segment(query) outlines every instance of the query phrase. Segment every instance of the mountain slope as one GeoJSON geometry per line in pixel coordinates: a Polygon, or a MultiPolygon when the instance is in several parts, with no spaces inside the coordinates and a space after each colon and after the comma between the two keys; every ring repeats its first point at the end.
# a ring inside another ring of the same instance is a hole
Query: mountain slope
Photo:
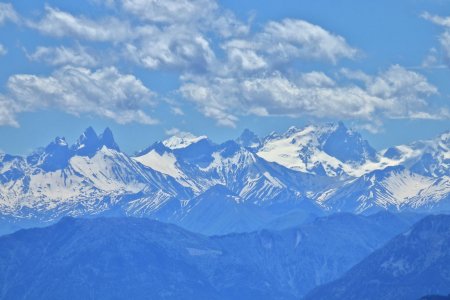
{"type": "Polygon", "coordinates": [[[321,126],[310,125],[304,128],[291,127],[288,131],[281,135],[273,134],[265,138],[256,153],[261,157],[268,161],[275,162],[294,170],[320,175],[335,176],[347,175],[356,176],[360,176],[368,170],[371,170],[383,164],[379,159],[376,152],[357,132],[347,129],[343,123],[338,123],[321,126]]]}
{"type": "Polygon", "coordinates": [[[0,238],[0,299],[88,299],[122,299],[126,298],[141,299],[232,299],[297,299],[318,284],[336,278],[358,261],[408,225],[402,219],[390,214],[373,218],[343,214],[319,219],[311,224],[281,231],[261,231],[250,233],[210,237],[192,233],[175,226],[145,219],[125,218],[74,219],[67,218],[47,228],[23,230],[0,238]]]}
{"type": "Polygon", "coordinates": [[[419,299],[422,295],[433,294],[448,294],[450,290],[450,254],[449,250],[450,244],[450,215],[437,215],[427,217],[416,224],[409,231],[396,237],[383,247],[367,257],[350,270],[341,278],[327,285],[319,287],[310,293],[305,299],[419,299]]]}
{"type": "Polygon", "coordinates": [[[405,206],[410,204],[412,198],[419,194],[423,194],[425,190],[434,184],[435,180],[412,172],[400,166],[398,167],[391,167],[381,170],[377,170],[364,175],[354,180],[348,182],[338,189],[319,198],[319,201],[325,206],[333,210],[344,211],[367,212],[374,210],[386,209],[399,210],[405,206]]]}
{"type": "MultiPolygon", "coordinates": [[[[47,222],[56,220],[64,215],[95,215],[108,211],[113,207],[124,207],[122,214],[130,213],[134,214],[137,209],[130,207],[127,199],[140,197],[141,202],[145,202],[147,208],[160,205],[164,202],[174,198],[188,198],[191,192],[180,185],[172,178],[148,168],[136,162],[120,151],[108,128],[98,137],[92,128],[88,128],[73,146],[69,147],[63,138],[58,138],[44,149],[37,151],[26,158],[4,156],[2,162],[2,175],[3,181],[0,187],[0,214],[6,218],[33,219],[37,222],[47,222]]],[[[142,213],[142,204],[138,213],[142,213]]],[[[152,210],[147,209],[147,213],[152,210]]]]}
{"type": "Polygon", "coordinates": [[[315,192],[328,182],[327,178],[315,180],[311,175],[293,171],[282,166],[265,161],[246,148],[233,141],[228,141],[217,146],[205,138],[182,148],[170,149],[162,143],[156,143],[133,158],[140,163],[173,177],[182,185],[190,188],[198,195],[217,185],[222,185],[242,198],[242,202],[253,202],[262,205],[270,205],[280,201],[285,202],[308,199],[307,193],[315,192]]]}
{"type": "Polygon", "coordinates": [[[399,211],[450,212],[450,136],[447,132],[433,140],[397,146],[377,152],[356,132],[347,128],[341,123],[321,125],[309,125],[303,128],[290,128],[285,134],[272,134],[262,139],[246,129],[238,139],[216,144],[204,136],[197,137],[187,133],[181,133],[154,144],[132,157],[122,152],[108,127],[98,136],[90,126],[72,146],[64,138],[58,137],[46,146],[25,157],[0,154],[0,233],[10,232],[16,228],[45,225],[56,221],[63,216],[142,216],[175,223],[203,233],[217,234],[255,230],[262,227],[279,228],[300,223],[307,218],[337,212],[371,213],[382,210],[399,211]],[[208,214],[209,209],[215,212],[215,219],[208,214]],[[225,201],[231,195],[238,201],[225,201]]]}
{"type": "Polygon", "coordinates": [[[244,200],[222,185],[217,185],[196,197],[191,200],[169,220],[178,225],[189,230],[209,235],[218,234],[224,234],[232,232],[248,232],[262,227],[268,218],[270,219],[270,214],[266,212],[260,207],[245,203],[239,203],[244,200]]]}

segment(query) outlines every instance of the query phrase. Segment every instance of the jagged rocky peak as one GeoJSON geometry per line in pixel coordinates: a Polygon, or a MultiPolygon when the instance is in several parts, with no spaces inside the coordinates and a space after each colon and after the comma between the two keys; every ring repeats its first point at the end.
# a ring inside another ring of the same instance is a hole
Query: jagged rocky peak
{"type": "Polygon", "coordinates": [[[61,147],[68,147],[68,145],[66,141],[65,137],[56,137],[54,141],[54,145],[55,144],[61,147]]]}
{"type": "Polygon", "coordinates": [[[46,171],[53,171],[64,168],[68,165],[68,161],[72,155],[72,151],[69,148],[67,143],[64,137],[56,137],[53,141],[48,144],[45,148],[40,148],[35,151],[27,157],[27,161],[30,165],[38,167],[46,171]]]}
{"type": "Polygon", "coordinates": [[[248,129],[244,129],[244,130],[240,136],[236,139],[236,142],[240,145],[244,147],[252,149],[256,149],[260,147],[261,145],[261,140],[255,133],[248,129]]]}
{"type": "Polygon", "coordinates": [[[105,146],[110,149],[114,149],[115,150],[120,151],[119,147],[115,141],[113,135],[113,134],[109,127],[106,127],[104,131],[99,137],[100,145],[105,146]]]}
{"type": "Polygon", "coordinates": [[[223,143],[218,146],[217,150],[221,155],[221,156],[226,158],[234,156],[237,153],[242,149],[240,144],[238,142],[230,140],[223,143]]]}
{"type": "Polygon", "coordinates": [[[97,151],[99,143],[99,139],[95,131],[92,127],[88,127],[82,134],[79,138],[75,145],[72,147],[76,154],[83,156],[88,156],[92,155],[97,151]]]}
{"type": "Polygon", "coordinates": [[[257,155],[270,162],[275,162],[291,169],[319,175],[324,174],[331,176],[336,176],[344,174],[357,175],[364,171],[359,168],[367,163],[378,162],[378,153],[356,132],[347,128],[342,122],[319,125],[310,124],[299,128],[294,126],[290,128],[282,134],[271,134],[264,139],[262,144],[257,151],[257,155]]]}
{"type": "Polygon", "coordinates": [[[45,152],[50,153],[54,152],[55,151],[60,151],[61,149],[65,149],[69,150],[68,144],[65,139],[64,137],[56,137],[53,141],[46,146],[45,151],[45,152]]]}
{"type": "Polygon", "coordinates": [[[67,143],[64,138],[57,137],[54,141],[48,145],[45,149],[42,162],[40,165],[41,168],[46,171],[53,171],[64,168],[68,165],[69,161],[72,156],[72,152],[69,148],[67,143]]]}
{"type": "Polygon", "coordinates": [[[299,128],[296,126],[292,126],[290,127],[289,127],[287,131],[283,134],[286,136],[289,136],[297,133],[303,130],[299,128]]]}
{"type": "Polygon", "coordinates": [[[109,128],[106,128],[103,133],[99,137],[92,127],[88,127],[79,138],[77,142],[72,146],[72,150],[78,155],[83,156],[91,156],[95,154],[98,150],[105,146],[110,149],[113,149],[119,151],[119,148],[117,144],[114,139],[112,132],[109,128]]]}
{"type": "Polygon", "coordinates": [[[371,147],[367,141],[363,139],[361,135],[357,132],[347,128],[342,122],[327,125],[329,130],[325,131],[319,139],[324,152],[344,162],[354,162],[363,163],[367,161],[371,161],[376,160],[376,150],[371,147]]]}

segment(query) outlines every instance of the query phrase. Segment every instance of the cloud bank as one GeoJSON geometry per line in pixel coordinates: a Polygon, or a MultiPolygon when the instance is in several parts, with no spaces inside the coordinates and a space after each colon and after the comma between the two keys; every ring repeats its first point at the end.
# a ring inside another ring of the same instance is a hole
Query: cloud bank
{"type": "Polygon", "coordinates": [[[144,86],[141,81],[132,75],[122,74],[113,67],[100,69],[93,71],[85,68],[67,66],[56,70],[53,74],[47,77],[25,74],[21,74],[10,77],[7,83],[7,94],[0,97],[3,109],[0,113],[0,124],[18,126],[16,115],[21,112],[34,111],[45,109],[57,109],[73,115],[89,114],[111,119],[121,124],[136,122],[144,124],[155,124],[157,121],[145,113],[144,108],[154,105],[154,93],[144,86]]]}
{"type": "MultiPolygon", "coordinates": [[[[382,118],[420,118],[439,119],[448,117],[446,107],[433,107],[432,97],[439,94],[437,88],[419,73],[395,64],[375,74],[342,68],[340,64],[347,62],[357,63],[362,57],[363,50],[349,44],[344,36],[306,20],[289,18],[269,21],[262,24],[252,24],[251,20],[241,20],[232,12],[213,0],[90,0],[90,4],[101,6],[102,14],[95,18],[89,15],[75,14],[46,4],[40,13],[26,18],[18,14],[11,4],[0,3],[0,24],[14,22],[53,41],[51,45],[38,45],[26,54],[30,61],[47,64],[52,71],[45,75],[19,74],[10,76],[1,95],[0,125],[18,125],[16,116],[22,112],[56,109],[75,115],[88,114],[110,119],[122,124],[133,122],[154,125],[157,121],[150,108],[160,105],[169,105],[173,116],[184,116],[183,105],[192,105],[206,117],[214,119],[219,125],[234,127],[243,116],[253,115],[263,117],[274,116],[351,119],[366,125],[380,124],[382,118]],[[137,69],[152,72],[170,72],[179,78],[179,86],[169,94],[177,99],[161,101],[165,96],[152,91],[132,72],[137,69]],[[322,66],[320,70],[303,69],[305,64],[322,66]]],[[[439,38],[446,60],[450,62],[450,19],[425,13],[421,16],[445,29],[439,38]]],[[[0,44],[0,55],[6,51],[0,44]]],[[[433,63],[434,56],[427,63],[433,63]]]]}

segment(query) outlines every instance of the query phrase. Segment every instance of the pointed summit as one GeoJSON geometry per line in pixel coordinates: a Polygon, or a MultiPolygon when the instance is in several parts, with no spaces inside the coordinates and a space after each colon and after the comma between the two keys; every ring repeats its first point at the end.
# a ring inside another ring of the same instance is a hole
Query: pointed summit
{"type": "Polygon", "coordinates": [[[83,132],[84,133],[80,136],[79,140],[88,140],[97,139],[98,137],[94,129],[90,126],[83,132]]]}
{"type": "Polygon", "coordinates": [[[363,163],[367,161],[376,160],[376,150],[371,147],[367,141],[363,139],[359,133],[346,127],[344,123],[340,121],[341,122],[327,124],[319,129],[317,134],[317,138],[324,152],[338,159],[343,162],[363,163]]]}
{"type": "Polygon", "coordinates": [[[70,159],[72,155],[72,151],[70,150],[66,141],[64,137],[56,137],[54,141],[49,144],[44,150],[44,151],[39,157],[40,162],[39,167],[46,171],[53,171],[64,168],[67,166],[70,159]]]}
{"type": "Polygon", "coordinates": [[[258,150],[258,155],[267,161],[274,162],[295,170],[320,175],[325,173],[329,176],[339,176],[345,173],[352,174],[358,167],[370,162],[377,162],[377,153],[357,132],[347,128],[342,122],[338,122],[319,125],[308,125],[302,128],[291,127],[282,135],[272,134],[264,139],[262,145],[258,150]]]}
{"type": "Polygon", "coordinates": [[[110,149],[113,149],[117,151],[120,151],[119,147],[115,141],[113,135],[113,134],[109,127],[107,127],[104,131],[99,137],[100,146],[105,146],[110,149]]]}
{"type": "Polygon", "coordinates": [[[289,127],[287,131],[284,134],[284,135],[289,136],[293,134],[297,133],[302,130],[300,129],[299,128],[295,126],[290,126],[292,127],[289,127]]]}
{"type": "Polygon", "coordinates": [[[254,149],[258,148],[261,144],[261,140],[260,139],[255,133],[248,129],[244,129],[244,130],[240,136],[236,139],[236,142],[240,145],[244,147],[254,149]]]}
{"type": "Polygon", "coordinates": [[[68,145],[64,137],[56,137],[45,149],[46,152],[53,150],[51,149],[64,148],[68,148],[68,145]]]}
{"type": "Polygon", "coordinates": [[[73,147],[73,149],[76,153],[77,155],[84,156],[92,156],[97,151],[99,144],[99,139],[95,131],[92,127],[88,127],[79,138],[77,142],[73,147]]]}
{"type": "Polygon", "coordinates": [[[319,138],[324,151],[328,154],[344,162],[352,162],[363,163],[369,160],[376,160],[376,150],[371,147],[367,141],[363,139],[359,133],[349,129],[345,126],[343,122],[339,122],[330,125],[328,133],[325,131],[319,138]]]}
{"type": "Polygon", "coordinates": [[[88,127],[84,132],[79,138],[76,144],[72,146],[72,150],[75,151],[76,155],[85,156],[92,156],[105,145],[108,148],[113,150],[120,151],[119,148],[114,139],[112,131],[107,127],[102,134],[98,136],[95,131],[92,127],[88,127]]]}

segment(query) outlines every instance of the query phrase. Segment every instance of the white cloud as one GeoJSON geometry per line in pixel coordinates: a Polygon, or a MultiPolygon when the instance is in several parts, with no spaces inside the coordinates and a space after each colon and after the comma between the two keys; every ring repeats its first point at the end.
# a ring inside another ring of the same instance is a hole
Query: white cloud
{"type": "Polygon", "coordinates": [[[210,44],[210,35],[222,38],[248,33],[249,26],[241,22],[229,11],[221,8],[215,0],[168,0],[164,1],[152,0],[122,0],[117,3],[123,10],[137,16],[144,21],[144,25],[137,28],[139,38],[126,44],[126,56],[138,64],[150,69],[170,68],[183,69],[191,71],[206,71],[217,64],[216,56],[210,44]]]}
{"type": "Polygon", "coordinates": [[[93,20],[83,17],[78,17],[58,9],[47,6],[45,10],[45,16],[40,20],[36,22],[32,21],[27,22],[29,26],[45,34],[56,37],[72,36],[78,38],[93,41],[99,41],[103,42],[107,41],[114,42],[118,42],[126,40],[133,36],[133,31],[128,23],[112,17],[105,18],[100,20],[93,20]]]}
{"type": "Polygon", "coordinates": [[[448,30],[441,35],[439,40],[443,51],[444,59],[445,63],[448,65],[450,65],[450,33],[448,30]]]}
{"type": "Polygon", "coordinates": [[[0,56],[2,56],[6,54],[7,53],[7,49],[1,44],[0,45],[0,56]]]}
{"type": "Polygon", "coordinates": [[[315,72],[302,74],[299,80],[291,80],[279,72],[275,72],[268,75],[259,75],[251,77],[240,77],[236,76],[224,78],[220,77],[186,77],[180,91],[185,98],[195,103],[198,109],[206,116],[217,120],[218,124],[229,126],[234,126],[239,116],[246,115],[269,116],[288,116],[293,117],[306,116],[320,118],[355,119],[365,122],[376,123],[380,117],[397,118],[438,118],[439,116],[430,110],[426,98],[431,95],[437,93],[437,89],[428,82],[425,77],[419,74],[395,65],[376,76],[365,75],[362,84],[358,81],[345,84],[338,84],[333,80],[323,73],[315,72]]]}
{"type": "MultiPolygon", "coordinates": [[[[204,72],[214,70],[221,73],[230,72],[230,68],[251,71],[266,69],[274,70],[281,64],[286,64],[298,59],[312,59],[329,61],[335,63],[342,58],[355,58],[358,51],[347,43],[343,37],[332,33],[318,26],[302,20],[286,19],[279,22],[268,22],[261,32],[249,35],[249,25],[238,20],[233,13],[220,7],[215,0],[169,0],[165,1],[147,0],[116,0],[114,5],[120,12],[122,19],[107,17],[97,20],[87,18],[83,16],[78,16],[47,6],[43,18],[37,21],[29,21],[27,24],[45,34],[57,37],[69,36],[89,41],[111,42],[116,52],[121,52],[124,58],[146,68],[154,70],[163,68],[204,72]],[[218,60],[211,44],[212,40],[222,43],[228,60],[225,64],[218,60]],[[132,22],[124,19],[127,13],[140,18],[132,22]]],[[[59,55],[63,56],[62,49],[59,49],[59,55]]]]}
{"type": "Polygon", "coordinates": [[[8,21],[17,22],[19,21],[19,17],[18,15],[11,4],[10,3],[6,3],[0,2],[0,25],[8,21]]]}
{"type": "MultiPolygon", "coordinates": [[[[111,43],[115,53],[122,53],[123,58],[150,69],[170,68],[196,70],[206,70],[213,62],[215,58],[214,52],[211,48],[207,34],[212,31],[212,26],[206,26],[195,19],[210,18],[210,15],[202,16],[197,16],[189,23],[178,23],[182,21],[188,22],[188,16],[170,19],[171,14],[176,12],[178,8],[168,7],[173,4],[177,7],[183,3],[187,4],[191,1],[179,2],[162,2],[124,1],[124,6],[136,13],[141,13],[143,17],[150,18],[149,13],[154,14],[145,9],[146,5],[167,6],[167,16],[157,15],[168,22],[172,19],[172,23],[163,24],[163,25],[146,21],[132,25],[127,21],[111,17],[95,20],[73,15],[55,8],[47,7],[44,17],[37,21],[29,21],[28,25],[45,34],[57,37],[73,37],[83,40],[111,43]]],[[[68,60],[68,55],[73,59],[83,53],[69,53],[67,48],[58,48],[53,50],[63,60],[68,60]]],[[[201,7],[201,1],[194,1],[199,8],[206,9],[206,7],[201,7]]],[[[50,53],[49,49],[41,51],[46,55],[50,53]]],[[[217,22],[221,21],[222,15],[217,22]]],[[[38,57],[42,53],[37,53],[38,57]]],[[[160,19],[156,18],[155,22],[160,19]]]]}
{"type": "Polygon", "coordinates": [[[73,48],[69,48],[62,46],[58,47],[37,47],[34,53],[27,56],[32,60],[37,61],[42,61],[48,64],[56,66],[65,65],[72,65],[88,67],[97,65],[97,60],[90,54],[87,51],[84,47],[78,46],[73,48]]]}
{"type": "Polygon", "coordinates": [[[369,93],[380,98],[385,99],[396,97],[407,100],[411,100],[415,101],[419,99],[418,95],[428,95],[437,93],[437,89],[429,83],[424,76],[412,71],[407,70],[399,65],[393,65],[386,71],[375,77],[371,77],[366,83],[366,88],[369,93]]]}
{"type": "MultiPolygon", "coordinates": [[[[422,18],[423,18],[437,25],[444,27],[444,31],[439,37],[439,42],[441,46],[442,54],[442,59],[444,63],[448,66],[450,66],[450,17],[443,17],[435,15],[431,15],[430,13],[426,12],[422,14],[422,18]]],[[[424,63],[425,66],[429,66],[432,62],[434,66],[439,66],[439,63],[437,63],[437,54],[432,54],[434,55],[429,54],[425,60],[424,63]]]]}
{"type": "Polygon", "coordinates": [[[433,15],[428,12],[425,12],[420,16],[426,20],[430,21],[435,24],[438,25],[450,28],[450,17],[443,17],[435,15],[433,15]]]}
{"type": "Polygon", "coordinates": [[[3,99],[9,99],[7,103],[12,103],[9,107],[7,115],[0,113],[0,124],[15,124],[15,114],[27,111],[34,111],[46,109],[57,109],[77,116],[85,114],[94,115],[111,119],[122,124],[134,122],[146,124],[153,124],[157,122],[142,110],[154,104],[153,100],[154,94],[132,75],[121,74],[113,67],[100,69],[95,71],[80,67],[72,67],[68,66],[57,70],[49,77],[23,74],[11,76],[8,80],[7,85],[8,92],[7,96],[2,96],[3,99]]]}
{"type": "Polygon", "coordinates": [[[222,36],[230,36],[238,34],[244,34],[248,32],[249,27],[237,19],[233,13],[220,7],[217,1],[213,0],[167,0],[163,1],[157,0],[121,0],[116,4],[124,10],[148,22],[166,25],[182,24],[186,27],[194,28],[202,32],[215,32],[222,36]]]}
{"type": "Polygon", "coordinates": [[[225,43],[223,47],[227,51],[230,62],[239,68],[245,70],[254,70],[286,63],[290,62],[297,59],[313,59],[329,61],[335,63],[342,58],[355,58],[358,52],[355,48],[349,46],[343,37],[329,32],[321,27],[302,20],[292,19],[286,19],[279,22],[272,21],[266,24],[261,32],[255,34],[249,38],[241,39],[234,39],[225,43]]]}
{"type": "Polygon", "coordinates": [[[341,58],[354,58],[357,53],[357,50],[349,46],[343,37],[330,33],[321,27],[302,20],[286,19],[281,22],[269,22],[264,31],[261,37],[264,45],[268,46],[270,42],[278,42],[272,50],[269,46],[266,50],[269,53],[276,55],[283,55],[297,57],[302,57],[323,58],[335,62],[341,58]]]}
{"type": "Polygon", "coordinates": [[[305,73],[301,74],[299,83],[300,85],[309,86],[315,86],[319,87],[328,86],[333,86],[336,84],[335,81],[322,72],[312,71],[314,72],[305,73]]]}
{"type": "Polygon", "coordinates": [[[252,49],[246,49],[246,47],[241,47],[243,48],[231,46],[229,45],[227,48],[229,62],[231,66],[236,66],[241,69],[247,71],[252,71],[257,70],[264,69],[268,67],[269,63],[265,58],[259,55],[252,49]]]}
{"type": "MultiPolygon", "coordinates": [[[[25,22],[28,26],[52,37],[72,37],[84,42],[103,42],[102,47],[126,60],[152,70],[166,69],[179,71],[182,84],[179,90],[183,97],[192,101],[205,116],[215,119],[220,125],[235,126],[240,116],[246,115],[269,116],[308,116],[320,118],[356,119],[371,123],[364,126],[373,128],[381,116],[392,118],[433,118],[441,117],[429,108],[427,97],[438,92],[424,76],[395,65],[375,76],[359,71],[343,70],[333,77],[318,71],[298,74],[285,72],[287,68],[297,61],[324,61],[335,65],[342,59],[355,59],[360,51],[348,44],[344,37],[303,20],[289,19],[267,22],[259,32],[249,33],[249,25],[237,19],[233,13],[223,8],[214,0],[108,0],[103,2],[116,17],[109,16],[96,19],[78,16],[47,6],[41,19],[25,22]],[[221,51],[216,52],[216,46],[221,46],[221,51]]],[[[57,70],[50,76],[16,75],[8,79],[7,91],[1,100],[5,107],[0,113],[0,124],[15,125],[15,115],[21,112],[50,108],[60,109],[75,115],[90,114],[110,118],[120,123],[137,122],[150,124],[156,122],[143,111],[151,103],[154,96],[136,77],[121,74],[114,68],[105,68],[94,71],[84,68],[97,65],[101,55],[92,53],[82,46],[72,47],[38,47],[28,58],[56,66],[71,65],[57,70]]],[[[439,39],[450,62],[450,34],[446,31],[439,39]]],[[[424,14],[424,18],[447,28],[448,19],[424,14]]],[[[175,115],[182,115],[182,110],[176,105],[170,109],[175,115]]],[[[13,17],[2,17],[0,11],[0,23],[13,17]]]]}
{"type": "Polygon", "coordinates": [[[175,106],[172,106],[171,109],[171,113],[175,115],[181,116],[185,115],[184,114],[183,110],[179,107],[175,106]]]}
{"type": "Polygon", "coordinates": [[[121,5],[123,9],[145,20],[153,22],[170,23],[187,23],[203,18],[212,12],[218,9],[218,5],[215,1],[205,0],[166,0],[162,1],[158,0],[121,0],[121,5]]]}
{"type": "Polygon", "coordinates": [[[215,59],[215,55],[210,46],[209,42],[201,33],[186,27],[174,25],[161,29],[155,26],[151,26],[141,27],[139,31],[139,39],[125,45],[125,56],[136,63],[150,69],[171,68],[183,68],[193,70],[205,70],[215,59]]]}
{"type": "Polygon", "coordinates": [[[5,125],[9,126],[18,127],[19,125],[15,118],[15,106],[14,102],[10,99],[0,94],[0,126],[5,126],[5,125]]]}

